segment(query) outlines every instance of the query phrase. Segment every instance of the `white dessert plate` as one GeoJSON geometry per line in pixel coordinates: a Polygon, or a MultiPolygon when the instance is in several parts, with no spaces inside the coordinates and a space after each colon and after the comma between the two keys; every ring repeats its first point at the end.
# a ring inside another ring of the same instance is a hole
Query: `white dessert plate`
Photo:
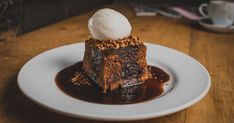
{"type": "Polygon", "coordinates": [[[64,46],[47,51],[33,58],[23,66],[18,75],[18,84],[21,91],[29,98],[38,104],[46,108],[56,112],[75,117],[98,120],[121,121],[147,119],[167,115],[184,109],[192,105],[200,100],[205,96],[209,89],[211,82],[209,74],[205,68],[197,61],[189,56],[173,49],[158,45],[146,43],[147,49],[147,60],[150,65],[157,66],[169,72],[173,80],[173,89],[159,98],[153,99],[149,101],[139,103],[122,105],[108,105],[91,103],[76,99],[65,94],[56,86],[55,79],[56,74],[63,69],[83,59],[84,49],[84,43],[73,44],[64,46]]]}

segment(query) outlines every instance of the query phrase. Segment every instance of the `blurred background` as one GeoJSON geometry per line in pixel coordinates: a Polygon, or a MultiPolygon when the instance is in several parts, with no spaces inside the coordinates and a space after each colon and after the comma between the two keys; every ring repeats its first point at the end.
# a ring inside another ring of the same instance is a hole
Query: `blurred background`
{"type": "MultiPolygon", "coordinates": [[[[194,12],[196,12],[199,5],[203,3],[209,3],[209,0],[0,0],[0,40],[6,40],[6,38],[14,37],[14,36],[26,33],[50,24],[84,13],[89,10],[96,9],[94,8],[99,8],[106,5],[115,3],[128,4],[137,10],[136,8],[143,7],[140,5],[150,5],[179,6],[186,7],[194,12]]],[[[148,15],[151,13],[142,13],[148,15]]],[[[149,7],[145,10],[150,9],[149,7]]]]}

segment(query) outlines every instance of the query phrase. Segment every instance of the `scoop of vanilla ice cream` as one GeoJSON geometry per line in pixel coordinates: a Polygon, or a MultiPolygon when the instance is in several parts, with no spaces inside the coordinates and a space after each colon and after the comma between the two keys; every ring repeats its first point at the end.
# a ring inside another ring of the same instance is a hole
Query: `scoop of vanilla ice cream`
{"type": "Polygon", "coordinates": [[[132,27],[131,26],[128,20],[125,16],[118,12],[114,10],[106,8],[98,10],[89,20],[88,23],[88,27],[92,37],[95,39],[102,40],[114,40],[121,39],[130,35],[132,27]]]}

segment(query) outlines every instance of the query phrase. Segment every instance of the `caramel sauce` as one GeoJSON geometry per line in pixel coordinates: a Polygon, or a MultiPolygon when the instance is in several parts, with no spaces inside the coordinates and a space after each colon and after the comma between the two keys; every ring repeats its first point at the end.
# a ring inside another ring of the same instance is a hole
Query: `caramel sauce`
{"type": "Polygon", "coordinates": [[[159,68],[154,66],[150,66],[150,71],[153,77],[150,79],[146,80],[144,84],[136,85],[128,87],[123,88],[119,88],[113,91],[110,91],[106,93],[103,93],[101,88],[93,81],[87,76],[83,73],[82,65],[82,61],[64,69],[57,74],[55,80],[58,87],[66,94],[78,99],[89,102],[103,104],[130,104],[142,102],[157,98],[158,97],[163,93],[163,84],[168,81],[170,77],[166,72],[159,68]]]}

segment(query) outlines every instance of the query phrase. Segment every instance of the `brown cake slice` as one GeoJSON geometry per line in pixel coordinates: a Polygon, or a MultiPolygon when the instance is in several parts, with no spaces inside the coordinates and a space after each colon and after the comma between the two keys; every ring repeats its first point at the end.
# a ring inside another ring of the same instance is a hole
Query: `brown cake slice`
{"type": "Polygon", "coordinates": [[[138,37],[131,37],[131,36],[126,38],[117,40],[111,40],[103,41],[91,39],[85,41],[85,52],[83,62],[83,68],[86,74],[94,80],[99,86],[103,88],[104,94],[108,90],[113,90],[119,87],[125,87],[144,83],[144,80],[148,79],[151,76],[148,70],[148,66],[146,60],[146,46],[140,41],[138,37]]]}

